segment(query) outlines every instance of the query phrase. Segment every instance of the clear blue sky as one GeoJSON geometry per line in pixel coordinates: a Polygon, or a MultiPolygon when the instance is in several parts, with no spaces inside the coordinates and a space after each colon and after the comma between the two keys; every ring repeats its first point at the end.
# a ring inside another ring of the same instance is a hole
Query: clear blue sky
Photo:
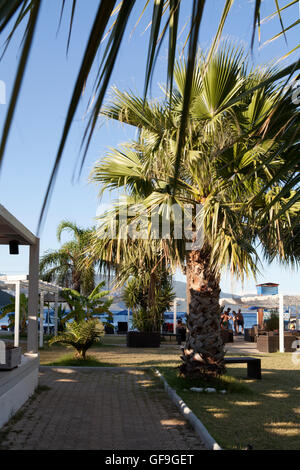
{"type": "MultiPolygon", "coordinates": [[[[66,11],[58,36],[56,36],[61,0],[44,0],[36,36],[10,136],[0,177],[0,202],[35,233],[46,185],[53,163],[73,86],[86,42],[89,29],[98,0],[79,0],[69,54],[66,59],[66,43],[71,0],[66,0],[66,11]]],[[[88,175],[95,161],[101,157],[109,146],[115,146],[133,137],[135,130],[110,122],[102,123],[95,132],[80,181],[73,184],[72,177],[85,124],[84,114],[89,94],[89,83],[84,95],[69,137],[45,224],[41,236],[41,253],[48,249],[57,249],[56,228],[61,219],[69,219],[83,226],[93,226],[98,204],[96,188],[88,183],[88,175]]],[[[131,36],[130,34],[137,18],[137,10],[133,13],[111,83],[122,89],[131,89],[140,94],[143,90],[144,77],[149,29],[145,31],[151,17],[151,9],[131,36]]],[[[260,49],[256,41],[253,54],[250,50],[254,0],[236,0],[223,34],[236,42],[242,41],[254,65],[274,61],[299,41],[295,31],[288,35],[288,47],[282,38],[260,49]]],[[[299,292],[300,273],[279,267],[275,262],[271,267],[264,264],[259,281],[276,281],[280,283],[282,292],[299,292]]],[[[7,88],[7,103],[11,92],[20,50],[21,29],[13,40],[0,65],[0,79],[5,81],[7,88]]],[[[204,49],[208,47],[217,27],[224,0],[208,0],[201,27],[200,46],[204,49]]],[[[9,256],[7,247],[0,246],[0,272],[14,273],[28,271],[28,248],[22,248],[19,256],[9,256]]],[[[162,95],[157,83],[165,83],[167,59],[166,45],[163,45],[150,92],[154,98],[162,95]]],[[[279,23],[276,18],[262,26],[262,43],[279,31],[279,23]]],[[[229,276],[222,276],[222,288],[226,291],[240,291],[240,284],[233,284],[229,276]]],[[[300,17],[297,6],[283,18],[289,24],[300,17]]],[[[273,0],[264,0],[262,17],[273,11],[273,0]]],[[[193,0],[184,0],[184,15],[187,20],[193,0]]],[[[0,105],[0,126],[2,127],[8,105],[0,105]]],[[[245,283],[245,291],[254,290],[255,282],[251,280],[245,283]]],[[[111,196],[107,194],[103,200],[104,204],[111,200],[111,196]]],[[[184,32],[179,40],[183,43],[185,36],[184,32]]],[[[6,38],[1,37],[1,46],[6,38]]],[[[178,274],[178,280],[184,278],[178,274]]]]}

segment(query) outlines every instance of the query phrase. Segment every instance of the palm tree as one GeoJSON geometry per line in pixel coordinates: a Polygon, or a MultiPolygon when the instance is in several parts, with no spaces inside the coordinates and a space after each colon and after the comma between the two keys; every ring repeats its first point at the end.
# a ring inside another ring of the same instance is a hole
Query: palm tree
{"type": "Polygon", "coordinates": [[[49,340],[49,345],[57,343],[61,343],[74,348],[76,351],[75,358],[86,360],[86,353],[89,348],[93,346],[93,344],[100,341],[104,334],[104,327],[102,323],[97,319],[90,319],[86,321],[75,321],[66,325],[66,331],[59,334],[60,335],[55,336],[49,340]]]}
{"type": "MultiPolygon", "coordinates": [[[[42,222],[57,173],[67,138],[82,94],[94,64],[96,68],[96,77],[92,94],[92,106],[83,139],[84,154],[82,160],[82,164],[97,123],[98,116],[120,49],[126,27],[135,11],[137,23],[151,4],[148,0],[128,0],[120,2],[116,0],[100,0],[89,33],[89,37],[73,88],[57,153],[41,211],[40,223],[42,222]],[[107,44],[102,53],[100,48],[107,35],[107,44]],[[101,60],[97,60],[101,51],[101,60]]],[[[37,29],[42,0],[2,0],[0,8],[0,32],[8,31],[6,49],[19,27],[25,23],[24,34],[19,62],[0,144],[0,167],[2,162],[15,110],[30,52],[37,29]]],[[[167,80],[170,93],[172,93],[175,56],[178,45],[178,26],[181,20],[186,20],[182,11],[182,0],[155,0],[153,4],[152,17],[145,75],[145,97],[162,42],[168,33],[168,49],[167,80]]],[[[188,116],[193,73],[195,68],[197,45],[201,21],[207,2],[203,0],[192,0],[189,22],[190,26],[187,30],[187,71],[183,97],[183,109],[179,131],[179,136],[176,154],[177,166],[180,161],[188,116]]],[[[227,17],[235,0],[224,0],[224,5],[220,13],[220,20],[208,59],[217,46],[227,17]]],[[[286,4],[279,9],[278,1],[274,0],[275,13],[281,20],[281,35],[289,29],[297,26],[298,22],[284,28],[281,16],[282,11],[295,5],[298,0],[287,0],[286,4]]],[[[257,23],[260,24],[260,7],[263,0],[255,0],[255,7],[249,6],[251,15],[253,15],[253,39],[257,23]]],[[[73,23],[77,13],[77,1],[73,0],[70,16],[70,24],[67,45],[67,51],[69,48],[73,23]]],[[[300,68],[300,62],[296,61],[279,73],[280,77],[289,76],[300,68]]],[[[66,1],[62,1],[61,11],[58,15],[60,25],[66,1]]],[[[274,76],[273,82],[279,77],[274,76]]],[[[292,50],[299,48],[298,44],[292,50]]]]}
{"type": "Polygon", "coordinates": [[[171,277],[164,271],[156,274],[155,285],[149,290],[149,278],[147,279],[147,272],[143,271],[139,276],[129,278],[123,290],[123,299],[126,307],[131,309],[133,313],[133,326],[142,332],[160,332],[162,325],[164,322],[164,313],[169,310],[175,295],[172,288],[172,282],[171,277]]]}
{"type": "Polygon", "coordinates": [[[64,298],[71,308],[71,312],[65,317],[64,322],[72,318],[76,321],[80,321],[87,320],[93,317],[93,315],[98,315],[106,313],[110,314],[111,313],[109,309],[113,301],[113,297],[108,297],[109,291],[101,289],[105,286],[105,281],[98,284],[93,290],[90,294],[86,295],[81,294],[77,291],[73,289],[64,289],[61,293],[64,298]]]}
{"type": "Polygon", "coordinates": [[[59,224],[57,231],[57,239],[61,243],[61,236],[64,231],[70,231],[73,235],[73,239],[63,244],[60,249],[46,252],[42,257],[40,261],[40,271],[42,279],[48,282],[55,282],[59,285],[74,289],[80,292],[86,293],[91,292],[95,286],[95,263],[85,263],[88,256],[88,251],[93,229],[85,229],[78,227],[75,223],[65,220],[59,224]]]}
{"type": "MultiPolygon", "coordinates": [[[[101,218],[101,222],[93,237],[90,249],[90,262],[97,259],[100,270],[110,277],[112,271],[114,275],[113,289],[124,287],[123,294],[126,306],[134,311],[135,326],[141,331],[150,331],[159,332],[163,319],[164,312],[168,310],[174,297],[170,275],[174,271],[175,265],[165,255],[160,242],[156,240],[149,240],[139,237],[130,239],[124,238],[123,227],[119,224],[117,239],[110,236],[110,228],[115,212],[113,211],[104,214],[101,218]]],[[[131,198],[131,203],[139,202],[139,197],[144,198],[151,194],[151,186],[141,184],[138,197],[131,198]]],[[[122,203],[117,210],[122,210],[122,203]]]]}
{"type": "MultiPolygon", "coordinates": [[[[28,317],[28,299],[24,293],[20,293],[20,305],[19,309],[20,313],[20,330],[21,334],[24,334],[26,330],[27,321],[28,317]]],[[[10,317],[10,326],[13,326],[15,322],[14,320],[15,304],[15,299],[13,298],[11,302],[2,308],[0,315],[0,319],[5,317],[8,314],[12,314],[14,315],[9,315],[10,317]]]]}
{"type": "MultiPolygon", "coordinates": [[[[127,193],[129,206],[132,200],[146,206],[149,216],[160,210],[160,215],[173,221],[170,240],[161,239],[161,248],[170,261],[184,264],[187,280],[188,314],[187,328],[188,332],[181,371],[185,375],[195,375],[204,373],[219,374],[224,371],[224,351],[220,333],[219,285],[221,270],[227,268],[241,279],[257,271],[258,257],[256,250],[257,243],[261,244],[267,256],[297,263],[300,256],[286,249],[287,241],[295,236],[294,227],[299,215],[299,204],[290,204],[289,213],[282,217],[281,207],[293,200],[293,192],[285,200],[276,198],[286,180],[276,182],[275,175],[292,155],[285,152],[285,141],[294,131],[293,127],[282,134],[271,112],[274,101],[278,100],[278,91],[270,85],[258,90],[250,96],[245,91],[272,76],[275,72],[258,70],[247,72],[246,62],[242,52],[226,45],[218,52],[213,54],[208,62],[206,57],[199,58],[193,77],[190,108],[186,137],[181,157],[182,165],[178,165],[176,140],[184,106],[184,94],[186,78],[185,63],[177,64],[174,77],[177,87],[165,103],[151,103],[133,95],[115,90],[115,100],[102,111],[105,115],[139,128],[140,139],[121,148],[110,151],[104,159],[96,164],[92,173],[92,180],[103,185],[101,190],[123,188],[127,193]],[[188,251],[182,240],[177,240],[174,235],[176,220],[170,209],[174,203],[185,210],[184,205],[188,204],[194,208],[193,228],[203,232],[201,246],[194,243],[188,251]],[[262,128],[267,118],[269,122],[262,139],[262,128]],[[270,227],[272,241],[268,240],[265,228],[270,227]],[[201,223],[199,229],[196,224],[201,216],[201,223]],[[171,184],[176,179],[174,192],[171,184]],[[201,204],[200,216],[196,211],[201,204]]],[[[288,123],[296,108],[285,96],[281,102],[281,112],[288,123]]],[[[102,240],[103,226],[97,233],[102,240]]],[[[115,213],[122,211],[116,207],[115,213]]],[[[292,152],[298,151],[297,145],[292,152]]]]}

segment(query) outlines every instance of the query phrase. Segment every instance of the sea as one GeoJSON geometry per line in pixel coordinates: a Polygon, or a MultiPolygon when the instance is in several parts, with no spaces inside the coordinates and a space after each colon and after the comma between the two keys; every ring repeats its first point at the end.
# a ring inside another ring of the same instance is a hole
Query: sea
{"type": "MultiPolygon", "coordinates": [[[[113,323],[116,330],[119,322],[128,322],[128,313],[126,309],[122,311],[112,311],[113,315],[113,323]]],[[[250,328],[257,323],[257,316],[256,312],[252,313],[244,313],[244,324],[245,328],[250,328]]],[[[54,326],[54,311],[50,308],[50,314],[48,318],[48,310],[44,312],[44,326],[50,326],[54,326]]],[[[165,312],[165,323],[173,324],[173,312],[165,312]]],[[[182,319],[183,323],[185,323],[186,317],[186,312],[177,311],[177,320],[182,319]]],[[[9,320],[8,315],[0,320],[0,326],[9,324],[9,320]]],[[[132,314],[130,311],[129,320],[129,329],[132,329],[132,314]]],[[[99,316],[100,319],[105,320],[106,316],[99,316]]],[[[231,320],[230,322],[233,329],[233,324],[231,320]]]]}

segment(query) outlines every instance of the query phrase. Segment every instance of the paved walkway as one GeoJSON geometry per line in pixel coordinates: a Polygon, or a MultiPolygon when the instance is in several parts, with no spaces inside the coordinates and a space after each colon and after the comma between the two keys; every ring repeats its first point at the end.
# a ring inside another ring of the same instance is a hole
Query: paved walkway
{"type": "Polygon", "coordinates": [[[229,354],[254,355],[261,355],[261,354],[256,347],[256,343],[247,342],[245,341],[243,336],[234,336],[234,342],[232,343],[227,343],[226,342],[225,349],[229,354]]]}
{"type": "Polygon", "coordinates": [[[41,368],[39,393],[23,408],[17,419],[14,419],[0,431],[0,449],[28,449],[32,450],[45,449],[62,449],[79,450],[83,449],[120,450],[192,450],[205,449],[195,432],[186,422],[175,406],[170,400],[158,380],[142,370],[110,369],[103,368],[91,370],[52,367],[54,368],[41,368]]]}

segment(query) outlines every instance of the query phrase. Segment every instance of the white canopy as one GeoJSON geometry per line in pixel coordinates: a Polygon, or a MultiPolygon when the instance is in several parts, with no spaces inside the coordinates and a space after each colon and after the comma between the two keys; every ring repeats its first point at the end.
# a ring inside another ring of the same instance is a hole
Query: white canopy
{"type": "MultiPolygon", "coordinates": [[[[29,289],[29,277],[26,275],[6,276],[0,276],[0,290],[14,291],[15,295],[15,335],[14,342],[15,346],[19,346],[19,320],[20,312],[19,310],[20,294],[21,289],[29,289]]],[[[54,331],[57,335],[58,317],[57,318],[58,310],[59,293],[62,289],[61,287],[38,279],[38,292],[40,295],[40,347],[43,347],[43,333],[44,307],[45,295],[53,294],[53,300],[55,304],[54,311],[54,331]]]]}
{"type": "MultiPolygon", "coordinates": [[[[19,283],[21,289],[28,289],[29,285],[29,275],[19,275],[13,276],[15,275],[8,276],[4,275],[0,275],[0,290],[14,290],[17,283],[19,283]]],[[[45,292],[54,293],[62,289],[59,286],[40,280],[39,279],[38,284],[39,292],[45,292]]]]}
{"type": "MultiPolygon", "coordinates": [[[[19,245],[25,245],[29,246],[29,265],[28,288],[28,324],[27,347],[28,354],[37,354],[38,350],[37,337],[37,329],[38,325],[37,321],[38,307],[38,284],[39,262],[39,238],[32,233],[19,221],[0,204],[0,245],[9,245],[13,242],[19,245]]],[[[19,326],[18,322],[19,318],[19,304],[16,305],[15,320],[15,345],[18,345],[18,330],[19,326]]],[[[19,280],[15,284],[16,293],[19,294],[20,286],[19,280]]]]}
{"type": "Polygon", "coordinates": [[[300,306],[300,295],[284,295],[278,294],[276,295],[268,295],[246,296],[234,296],[230,298],[222,298],[219,302],[221,306],[228,304],[234,305],[249,306],[254,306],[266,308],[278,308],[281,295],[283,298],[283,302],[285,306],[300,306]]]}
{"type": "Polygon", "coordinates": [[[284,352],[284,306],[294,306],[298,307],[296,310],[296,329],[299,329],[299,315],[300,299],[300,295],[289,295],[278,294],[274,295],[268,295],[246,296],[235,296],[228,298],[222,298],[219,302],[221,306],[228,304],[232,305],[249,306],[253,306],[265,308],[279,308],[279,348],[280,352],[284,352]]]}

